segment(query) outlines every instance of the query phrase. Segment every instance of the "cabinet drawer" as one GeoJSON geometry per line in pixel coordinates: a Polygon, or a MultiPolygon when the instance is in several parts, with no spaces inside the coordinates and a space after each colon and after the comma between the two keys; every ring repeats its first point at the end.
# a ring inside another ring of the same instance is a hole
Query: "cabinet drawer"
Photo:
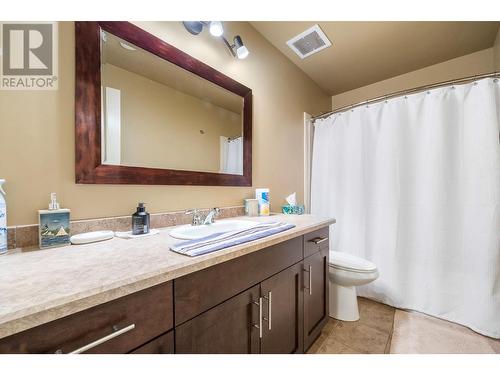
{"type": "Polygon", "coordinates": [[[173,330],[163,335],[134,350],[129,354],[174,354],[174,335],[173,330]]]}
{"type": "Polygon", "coordinates": [[[257,284],[263,280],[302,260],[302,236],[287,241],[206,269],[187,275],[175,280],[175,322],[176,326],[196,316],[214,306],[257,284]]]}
{"type": "Polygon", "coordinates": [[[304,240],[304,258],[305,258],[313,254],[329,247],[329,227],[325,227],[310,233],[308,233],[303,236],[304,240]]]}
{"type": "Polygon", "coordinates": [[[144,343],[166,332],[173,327],[173,317],[172,282],[167,282],[80,312],[28,330],[0,340],[0,353],[69,353],[81,348],[88,348],[83,353],[126,353],[140,346],[144,343]],[[96,342],[100,344],[89,347],[96,342]]]}

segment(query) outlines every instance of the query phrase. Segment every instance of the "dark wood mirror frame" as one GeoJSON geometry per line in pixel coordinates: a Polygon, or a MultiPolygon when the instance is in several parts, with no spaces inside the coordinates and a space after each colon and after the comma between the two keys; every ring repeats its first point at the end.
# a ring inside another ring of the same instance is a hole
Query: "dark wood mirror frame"
{"type": "Polygon", "coordinates": [[[234,186],[252,186],[252,91],[247,87],[129,22],[75,22],[76,91],[75,102],[75,157],[76,183],[91,184],[130,184],[175,185],[234,186]],[[151,53],[243,97],[243,175],[138,167],[101,164],[101,88],[100,33],[101,29],[117,36],[151,53]]]}

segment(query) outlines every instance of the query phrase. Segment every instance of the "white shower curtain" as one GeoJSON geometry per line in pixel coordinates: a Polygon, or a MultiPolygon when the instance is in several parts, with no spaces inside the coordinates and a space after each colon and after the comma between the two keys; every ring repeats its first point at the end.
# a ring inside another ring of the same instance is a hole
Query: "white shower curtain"
{"type": "Polygon", "coordinates": [[[220,158],[221,162],[220,169],[221,173],[236,174],[243,175],[243,138],[239,137],[232,139],[226,137],[220,136],[221,148],[221,153],[220,158]]]}
{"type": "Polygon", "coordinates": [[[500,148],[499,144],[500,116],[500,83],[495,79],[483,79],[475,83],[440,88],[346,111],[315,122],[311,192],[311,213],[336,218],[337,222],[331,229],[330,248],[366,258],[378,266],[380,276],[375,282],[358,288],[358,294],[375,299],[396,307],[411,309],[462,324],[491,337],[500,338],[500,148]]]}

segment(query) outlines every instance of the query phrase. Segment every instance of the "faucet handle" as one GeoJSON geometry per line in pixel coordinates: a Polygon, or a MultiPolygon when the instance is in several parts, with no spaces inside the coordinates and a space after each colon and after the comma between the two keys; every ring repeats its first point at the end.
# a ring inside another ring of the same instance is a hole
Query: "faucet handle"
{"type": "Polygon", "coordinates": [[[193,216],[191,225],[195,226],[197,225],[201,225],[202,223],[202,218],[198,209],[191,209],[185,211],[185,214],[192,214],[193,216]]]}

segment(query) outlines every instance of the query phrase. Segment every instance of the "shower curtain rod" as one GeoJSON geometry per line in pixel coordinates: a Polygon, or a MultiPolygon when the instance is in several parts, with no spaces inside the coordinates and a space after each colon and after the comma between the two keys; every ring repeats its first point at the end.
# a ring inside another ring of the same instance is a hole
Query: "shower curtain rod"
{"type": "Polygon", "coordinates": [[[492,73],[480,74],[472,76],[451,80],[441,82],[417,87],[410,89],[398,91],[382,96],[377,97],[339,108],[333,111],[326,112],[321,114],[317,116],[312,117],[312,122],[318,119],[325,118],[333,114],[341,112],[358,107],[364,105],[375,103],[399,96],[424,91],[429,89],[434,88],[445,86],[451,84],[463,84],[483,78],[492,77],[500,77],[500,72],[494,72],[492,73]]]}

